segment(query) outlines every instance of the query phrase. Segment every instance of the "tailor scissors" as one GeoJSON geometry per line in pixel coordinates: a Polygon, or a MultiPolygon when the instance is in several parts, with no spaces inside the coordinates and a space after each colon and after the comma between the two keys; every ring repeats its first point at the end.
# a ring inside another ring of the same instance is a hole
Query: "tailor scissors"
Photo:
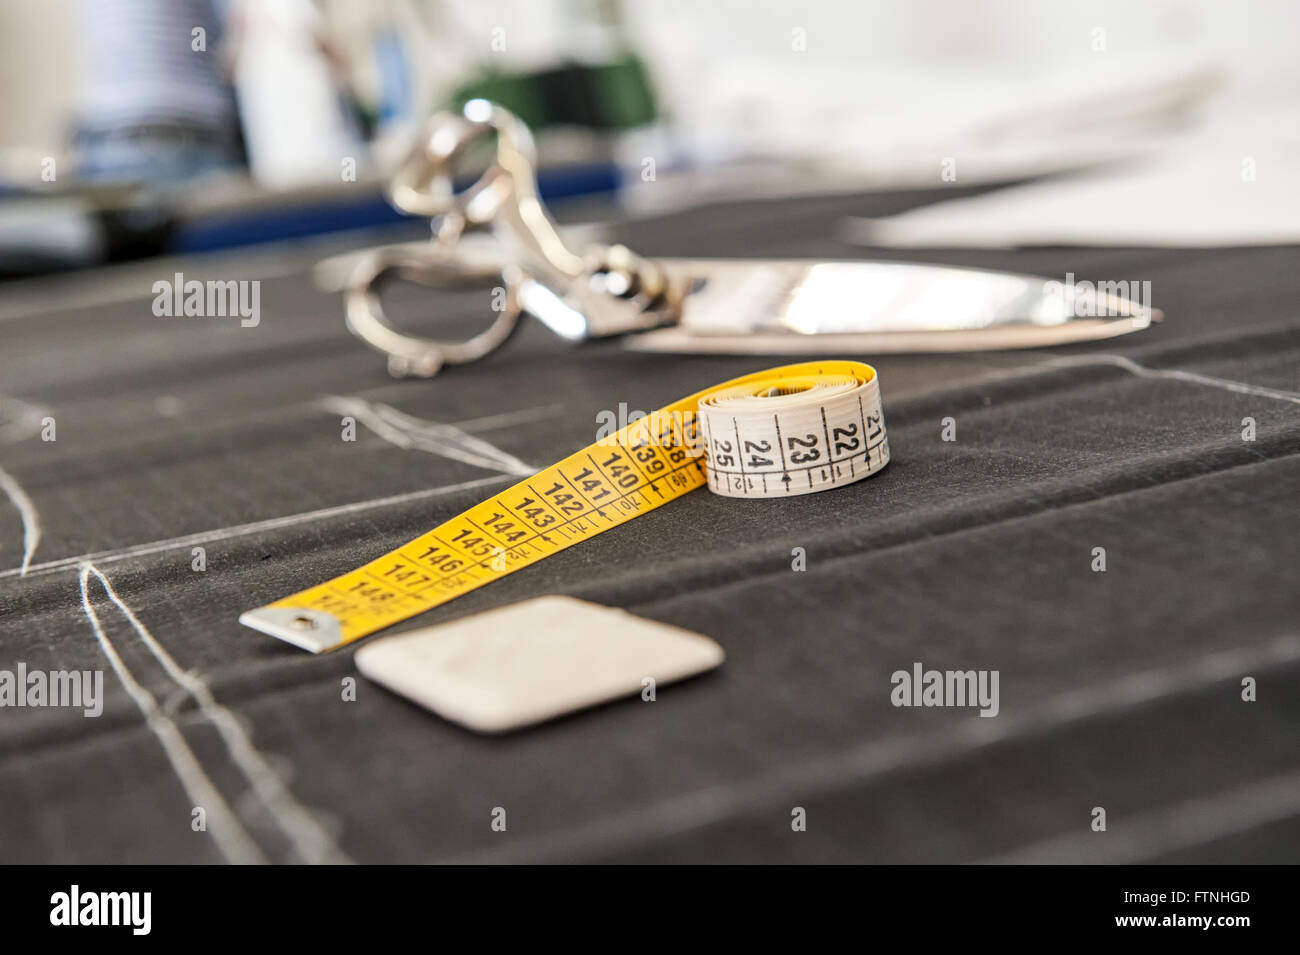
{"type": "Polygon", "coordinates": [[[388,187],[389,201],[401,211],[431,218],[432,240],[416,245],[379,247],[362,254],[345,283],[346,323],[353,333],[386,356],[393,376],[431,377],[444,367],[477,360],[506,342],[525,313],[572,341],[620,335],[628,348],[654,352],[762,354],[844,354],[965,351],[1036,347],[1105,338],[1145,328],[1161,314],[1146,304],[1088,286],[1073,287],[1031,275],[925,264],[844,260],[643,258],[622,245],[593,244],[579,253],[567,246],[537,192],[535,142],[526,125],[504,108],[481,99],[467,102],[460,111],[435,114],[388,187]],[[505,291],[489,327],[463,341],[436,340],[407,334],[388,320],[379,297],[384,283],[396,276],[442,288],[492,285],[505,291]],[[473,185],[457,194],[452,183],[452,166],[472,145],[495,133],[495,158],[473,185]],[[495,241],[475,247],[461,239],[474,230],[488,230],[495,241]]]}

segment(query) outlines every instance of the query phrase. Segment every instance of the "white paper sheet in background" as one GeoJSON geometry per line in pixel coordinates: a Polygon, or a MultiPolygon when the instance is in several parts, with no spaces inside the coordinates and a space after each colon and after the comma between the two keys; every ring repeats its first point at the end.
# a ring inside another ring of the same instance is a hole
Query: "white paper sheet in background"
{"type": "Polygon", "coordinates": [[[983,64],[948,65],[894,62],[788,64],[739,62],[717,68],[715,82],[700,90],[695,104],[673,116],[698,165],[682,177],[660,176],[656,182],[627,184],[623,198],[629,208],[650,211],[731,197],[814,194],[888,188],[957,186],[1013,180],[1155,153],[1183,134],[1227,77],[1211,58],[1112,56],[1099,61],[1049,69],[983,64]]]}
{"type": "Polygon", "coordinates": [[[1300,109],[1290,107],[1215,118],[1205,127],[1153,156],[1076,175],[1008,188],[972,198],[950,200],[885,219],[873,220],[854,218],[844,220],[841,237],[864,245],[923,248],[998,248],[1037,245],[1201,247],[1300,243],[1300,109]]]}

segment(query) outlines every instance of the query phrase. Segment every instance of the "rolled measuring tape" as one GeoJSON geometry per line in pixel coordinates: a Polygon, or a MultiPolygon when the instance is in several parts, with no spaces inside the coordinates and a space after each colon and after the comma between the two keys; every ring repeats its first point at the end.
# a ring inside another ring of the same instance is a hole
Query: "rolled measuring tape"
{"type": "Polygon", "coordinates": [[[799,366],[775,369],[756,381],[731,382],[705,393],[698,398],[698,412],[703,434],[709,488],[717,494],[735,497],[777,497],[816,492],[860,480],[884,466],[889,461],[877,375],[869,365],[857,365],[864,372],[852,373],[800,374],[786,373],[799,366]]]}
{"type": "Polygon", "coordinates": [[[730,497],[774,498],[805,494],[853,483],[881,470],[890,461],[877,374],[870,365],[848,361],[816,361],[779,367],[738,378],[674,402],[469,509],[401,547],[339,577],[241,615],[240,623],[315,653],[333,649],[431,609],[670,502],[706,484],[714,493],[730,497]]]}

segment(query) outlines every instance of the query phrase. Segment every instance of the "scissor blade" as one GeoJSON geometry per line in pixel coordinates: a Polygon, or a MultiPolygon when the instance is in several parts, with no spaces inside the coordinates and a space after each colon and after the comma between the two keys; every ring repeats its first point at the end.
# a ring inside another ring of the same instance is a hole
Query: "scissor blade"
{"type": "Polygon", "coordinates": [[[923,264],[884,262],[765,260],[666,260],[657,261],[674,276],[694,279],[694,289],[686,298],[679,325],[628,337],[628,347],[644,351],[764,353],[961,351],[1035,347],[1111,337],[1144,328],[1161,315],[1150,307],[1148,283],[1074,283],[1021,274],[923,264]]]}

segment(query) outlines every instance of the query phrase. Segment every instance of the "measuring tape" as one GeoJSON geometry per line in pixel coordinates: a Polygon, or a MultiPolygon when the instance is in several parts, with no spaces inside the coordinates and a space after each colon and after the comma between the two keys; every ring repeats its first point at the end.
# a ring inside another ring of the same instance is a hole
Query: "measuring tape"
{"type": "Polygon", "coordinates": [[[768,498],[804,494],[852,483],[880,470],[890,461],[877,376],[872,366],[852,361],[819,361],[784,366],[741,377],[674,402],[471,508],[416,539],[342,576],[243,614],[239,622],[313,652],[331,650],[433,608],[676,499],[705,484],[717,495],[768,498]]]}

